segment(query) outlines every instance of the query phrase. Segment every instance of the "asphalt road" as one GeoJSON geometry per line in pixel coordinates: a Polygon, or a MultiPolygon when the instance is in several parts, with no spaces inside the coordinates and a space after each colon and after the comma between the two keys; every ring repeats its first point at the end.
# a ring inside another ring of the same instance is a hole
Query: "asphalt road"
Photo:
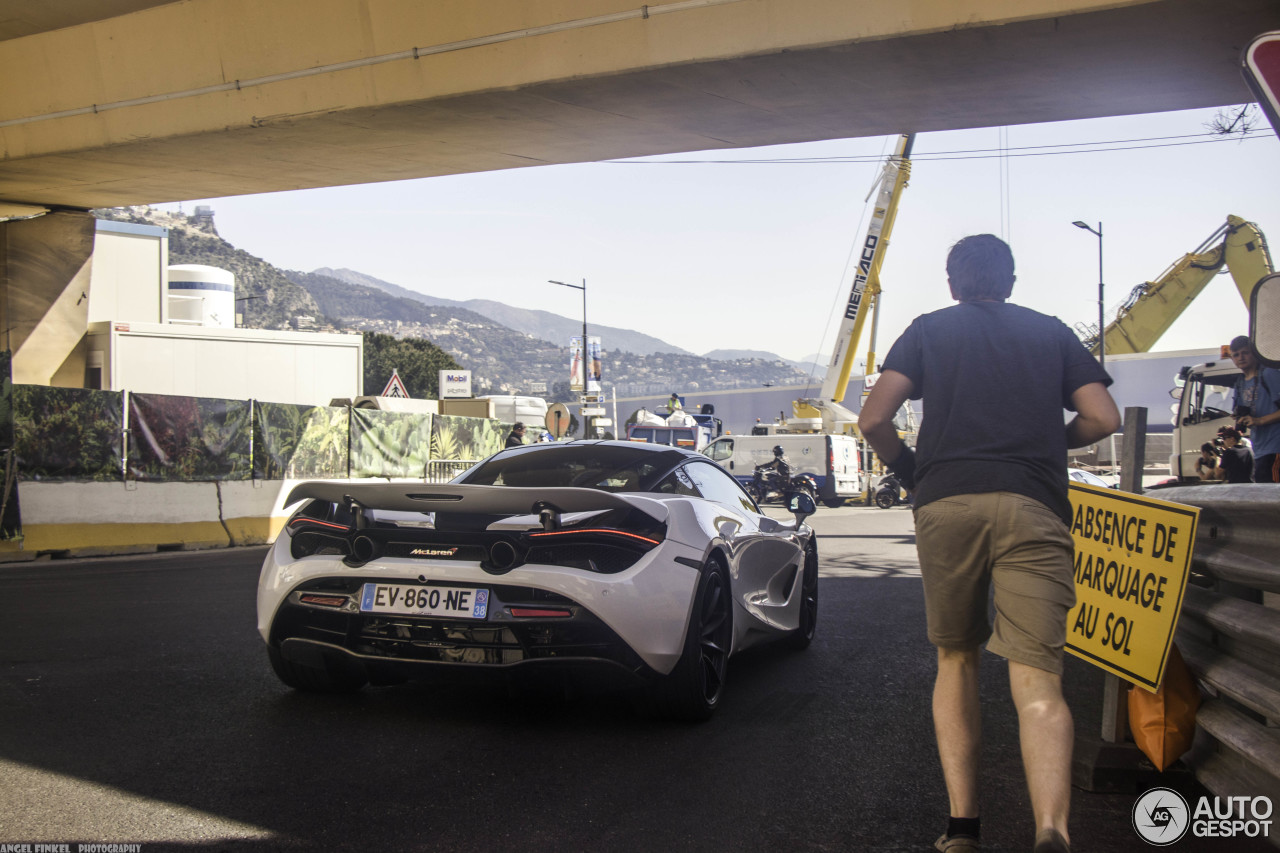
{"type": "MultiPolygon", "coordinates": [[[[366,690],[351,698],[292,693],[274,678],[255,628],[254,597],[263,548],[0,565],[0,843],[132,842],[148,853],[197,850],[650,851],[926,851],[945,823],[946,801],[934,750],[929,708],[933,650],[926,642],[909,509],[823,508],[811,521],[822,537],[818,636],[808,651],[754,650],[732,660],[726,702],[710,723],[690,725],[651,721],[616,696],[511,695],[496,688],[406,686],[366,690]]],[[[984,849],[1029,850],[1032,835],[1003,663],[986,657],[984,849]]],[[[1073,847],[1085,851],[1145,850],[1129,821],[1136,794],[1076,793],[1073,805],[1073,847]]],[[[1098,729],[1101,675],[1071,658],[1066,681],[1083,737],[1098,729]]],[[[1174,851],[1270,850],[1265,844],[1185,838],[1174,851]]]]}

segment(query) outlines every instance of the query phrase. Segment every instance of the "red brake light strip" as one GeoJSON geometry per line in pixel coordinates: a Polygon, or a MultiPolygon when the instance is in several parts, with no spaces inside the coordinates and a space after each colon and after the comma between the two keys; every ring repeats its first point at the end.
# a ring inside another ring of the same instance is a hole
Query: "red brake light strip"
{"type": "Polygon", "coordinates": [[[308,524],[312,524],[332,528],[346,532],[350,529],[347,525],[343,525],[303,516],[293,519],[289,525],[308,524]]]}
{"type": "Polygon", "coordinates": [[[606,534],[632,538],[655,546],[660,544],[659,540],[620,530],[603,528],[587,529],[574,528],[554,531],[542,531],[529,534],[533,538],[542,537],[587,534],[606,534]]]}

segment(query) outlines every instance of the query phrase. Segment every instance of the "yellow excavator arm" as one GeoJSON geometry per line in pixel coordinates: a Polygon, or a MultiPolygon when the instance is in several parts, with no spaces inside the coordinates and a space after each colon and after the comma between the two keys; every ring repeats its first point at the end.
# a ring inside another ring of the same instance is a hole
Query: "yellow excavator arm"
{"type": "MultiPolygon", "coordinates": [[[[1256,225],[1236,216],[1228,216],[1227,221],[1196,249],[1176,262],[1154,281],[1136,286],[1105,331],[1106,354],[1148,352],[1216,274],[1225,266],[1231,274],[1246,306],[1259,279],[1274,270],[1264,236],[1256,225]]],[[[1094,354],[1098,353],[1097,338],[1096,333],[1086,343],[1094,354]]]]}

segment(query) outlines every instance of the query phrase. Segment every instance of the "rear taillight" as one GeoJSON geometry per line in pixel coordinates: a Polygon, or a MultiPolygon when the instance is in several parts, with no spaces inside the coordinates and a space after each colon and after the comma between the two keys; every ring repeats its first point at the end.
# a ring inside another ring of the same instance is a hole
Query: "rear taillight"
{"type": "Polygon", "coordinates": [[[325,530],[331,530],[344,533],[349,532],[350,527],[347,525],[326,521],[305,516],[297,516],[288,523],[291,530],[297,530],[309,527],[315,527],[325,530]]]}
{"type": "Polygon", "coordinates": [[[308,593],[304,593],[299,596],[300,603],[320,606],[340,608],[349,603],[349,599],[345,596],[339,596],[308,593]]]}
{"type": "Polygon", "coordinates": [[[537,532],[528,534],[529,538],[534,540],[559,538],[564,539],[581,539],[597,535],[608,537],[618,537],[652,547],[659,545],[661,540],[652,537],[610,528],[570,528],[559,530],[537,532]]]}

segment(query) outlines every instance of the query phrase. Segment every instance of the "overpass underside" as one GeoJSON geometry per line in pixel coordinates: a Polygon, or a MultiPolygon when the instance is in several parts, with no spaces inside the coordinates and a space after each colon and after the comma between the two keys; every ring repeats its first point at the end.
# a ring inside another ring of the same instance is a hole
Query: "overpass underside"
{"type": "MultiPolygon", "coordinates": [[[[1085,118],[1232,104],[1251,100],[1238,69],[1240,50],[1259,32],[1280,28],[1280,4],[1273,0],[921,0],[700,0],[643,6],[610,0],[417,2],[413,0],[195,0],[149,6],[139,0],[116,0],[136,12],[0,40],[0,218],[56,207],[89,208],[402,179],[683,151],[1085,118]]],[[[27,0],[0,0],[0,14],[21,7],[27,0]]]]}

